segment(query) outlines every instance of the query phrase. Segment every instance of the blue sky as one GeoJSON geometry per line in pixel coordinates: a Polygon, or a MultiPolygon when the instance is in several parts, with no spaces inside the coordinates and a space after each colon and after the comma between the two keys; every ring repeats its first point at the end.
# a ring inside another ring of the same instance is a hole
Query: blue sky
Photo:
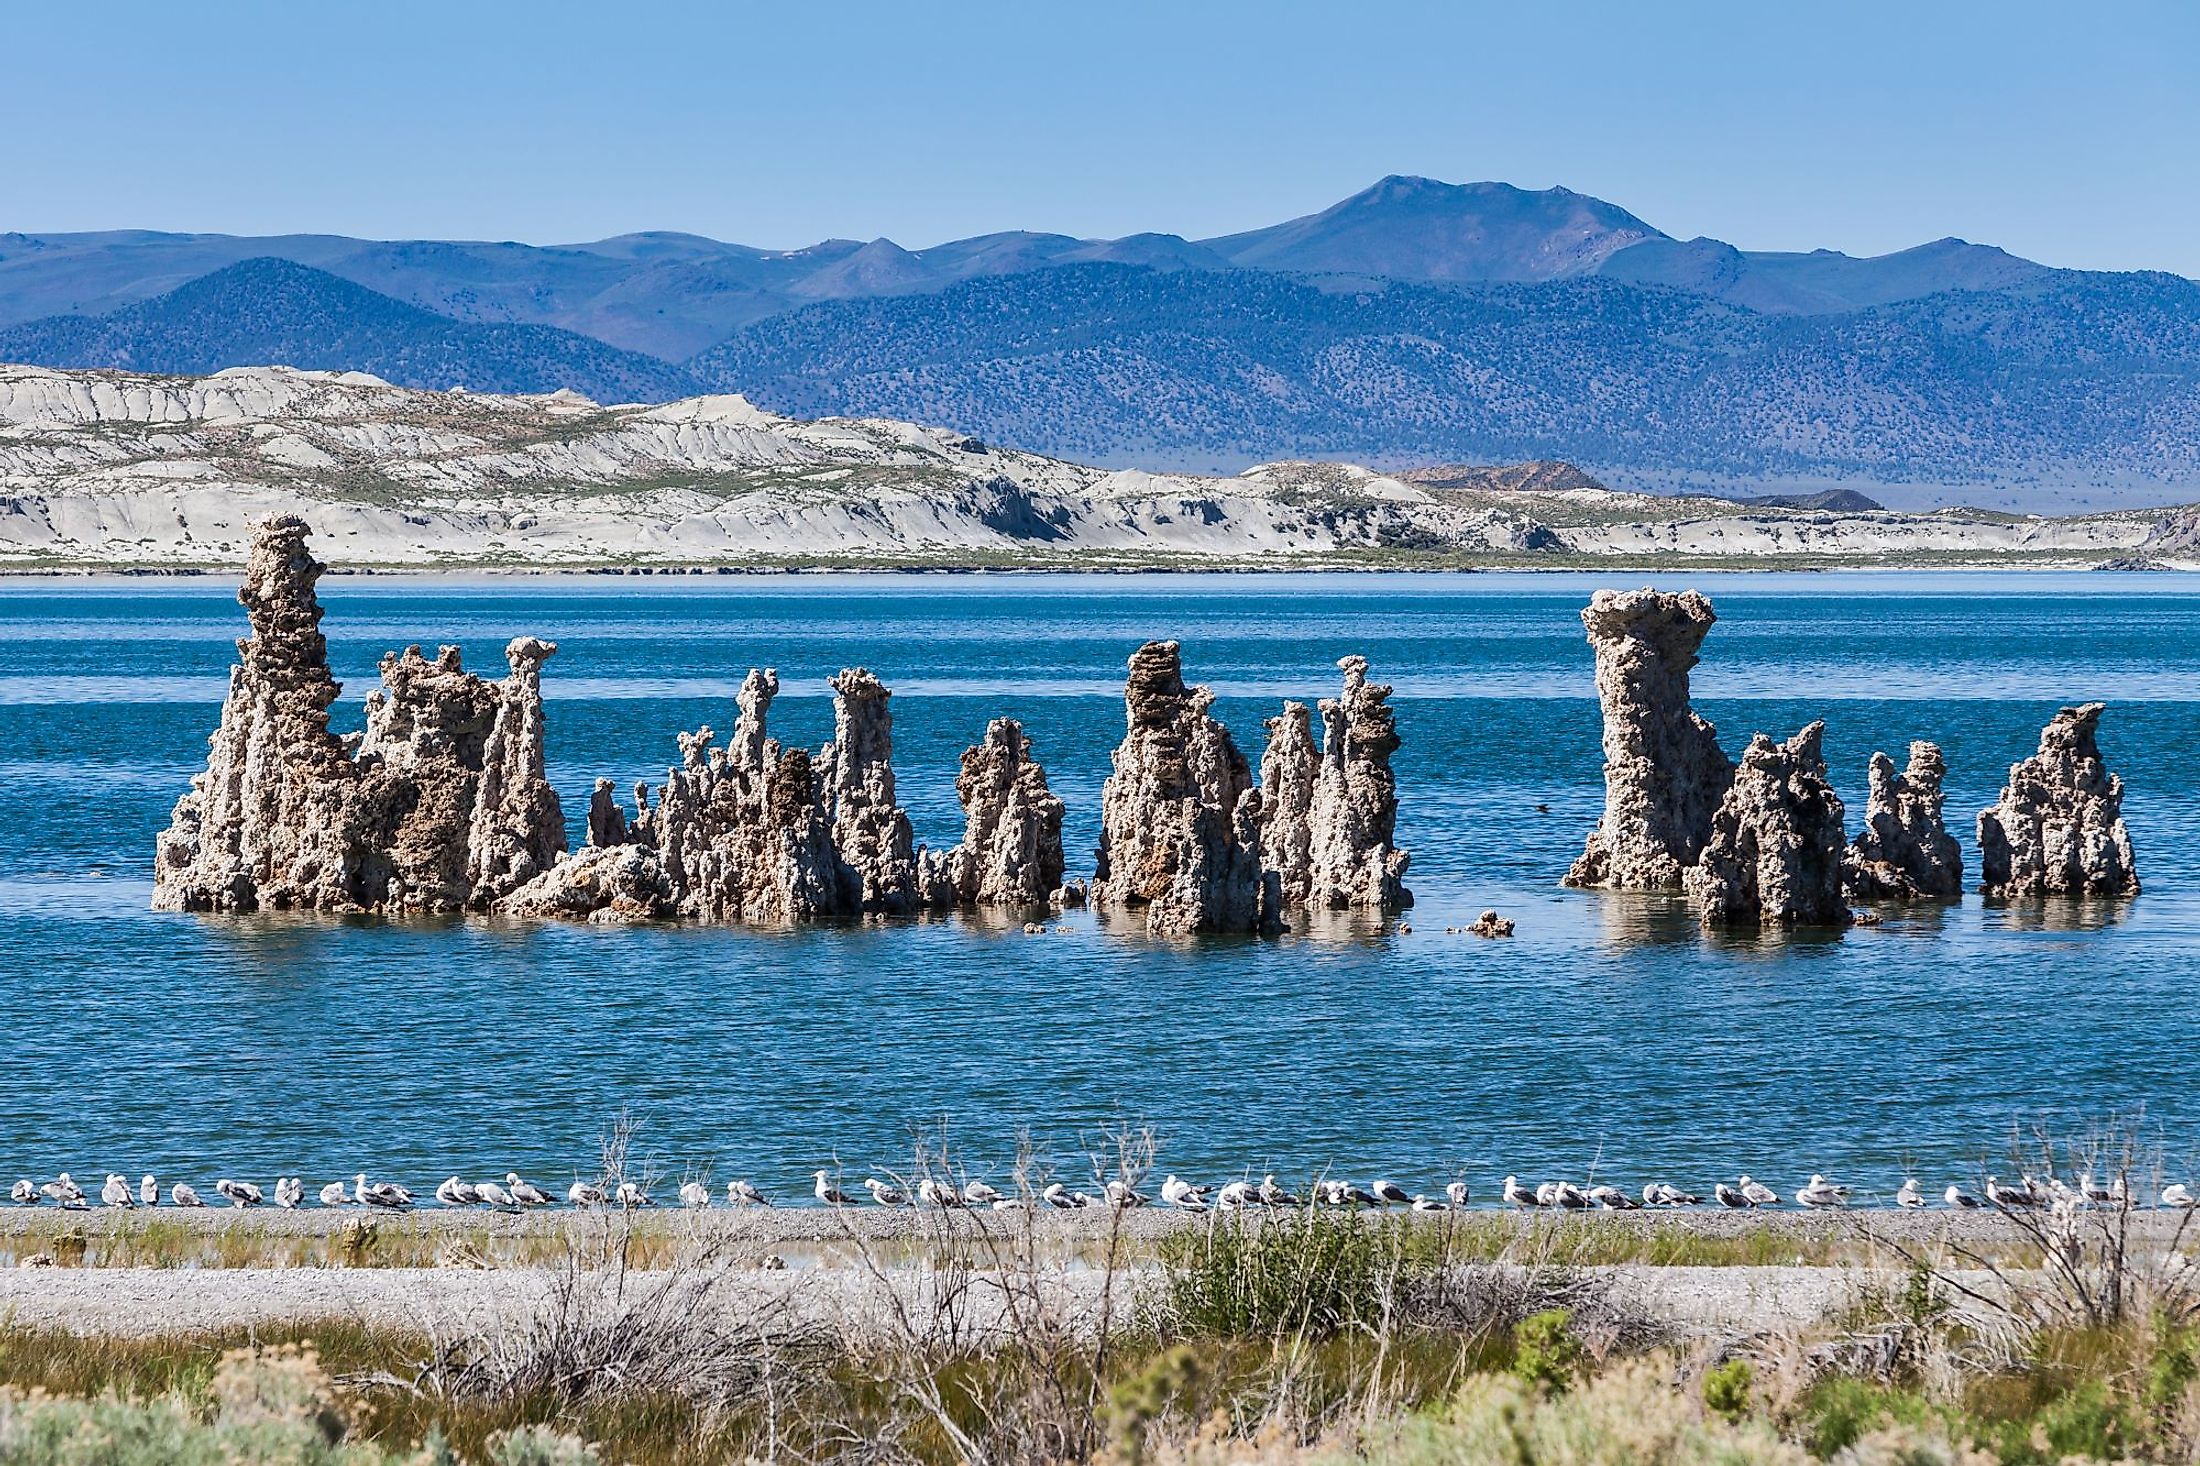
{"type": "Polygon", "coordinates": [[[1567,187],[1609,198],[1679,237],[1708,233],[1748,248],[1830,247],[1870,254],[1955,234],[2070,267],[2200,269],[2200,5],[2191,0],[1782,3],[1361,4],[933,3],[327,4],[106,2],[9,6],[0,53],[0,229],[155,228],[568,241],[645,228],[683,229],[770,247],[885,234],[909,246],[1015,226],[1101,236],[1155,228],[1198,238],[1311,212],[1389,172],[1567,187]]]}

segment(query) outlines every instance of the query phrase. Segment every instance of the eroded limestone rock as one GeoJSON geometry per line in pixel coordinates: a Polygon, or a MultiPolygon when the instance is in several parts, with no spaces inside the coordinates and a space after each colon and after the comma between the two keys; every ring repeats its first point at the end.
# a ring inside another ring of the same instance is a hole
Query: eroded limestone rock
{"type": "Polygon", "coordinates": [[[1690,707],[1689,676],[1704,638],[1716,619],[1710,600],[1695,592],[1665,593],[1646,589],[1626,592],[1597,591],[1581,616],[1596,658],[1596,683],[1603,716],[1607,800],[1604,816],[1565,878],[1566,885],[1665,890],[1683,885],[1683,873],[1697,861],[1734,770],[1717,744],[1716,729],[1690,707]]]}
{"type": "Polygon", "coordinates": [[[1275,903],[1266,902],[1260,852],[1261,795],[1230,733],[1210,712],[1212,691],[1183,684],[1178,642],[1148,642],[1130,657],[1125,697],[1127,734],[1113,755],[1113,773],[1102,788],[1102,831],[1091,892],[1096,905],[1143,910],[1146,928],[1155,933],[1250,932],[1276,920],[1275,903]]]}
{"type": "Polygon", "coordinates": [[[562,813],[544,775],[539,667],[555,646],[523,637],[508,647],[512,675],[493,685],[462,669],[458,648],[446,647],[431,661],[416,647],[383,658],[381,687],[367,699],[365,729],[354,742],[329,733],[328,710],[340,690],[329,671],[315,584],[323,568],[305,548],[306,523],[285,515],[260,526],[239,596],[251,620],[204,773],[196,777],[157,848],[154,903],[159,909],[245,911],[261,907],[408,912],[481,909],[550,866],[564,847],[562,813]]]}
{"type": "Polygon", "coordinates": [[[1783,745],[1760,733],[1753,738],[1714,816],[1698,864],[1686,871],[1686,888],[1704,925],[1840,926],[1851,920],[1843,895],[1844,806],[1829,782],[1821,748],[1823,722],[1812,722],[1783,745]]]}
{"type": "Polygon", "coordinates": [[[835,693],[835,737],[819,754],[818,764],[835,844],[855,886],[854,905],[859,911],[905,915],[922,907],[950,904],[954,898],[942,861],[918,861],[909,820],[896,801],[892,756],[890,692],[869,670],[852,667],[829,679],[835,693]]]}
{"type": "Polygon", "coordinates": [[[632,843],[606,846],[590,844],[558,863],[536,879],[503,899],[496,909],[503,915],[581,920],[602,924],[624,924],[669,919],[678,914],[679,902],[655,850],[632,843]]]}
{"type": "Polygon", "coordinates": [[[2131,841],[2121,816],[2122,780],[2106,770],[2095,738],[2105,703],[2062,708],[2043,730],[2036,754],[2014,765],[1998,802],[1978,815],[1982,895],[1996,900],[2029,899],[2054,895],[2123,897],[2140,891],[2131,841]]]}
{"type": "Polygon", "coordinates": [[[1043,768],[1031,758],[1031,744],[1016,719],[1000,718],[988,724],[983,741],[963,753],[956,788],[966,816],[963,842],[949,855],[948,874],[957,900],[963,904],[1026,907],[1046,905],[1063,886],[1065,863],[1061,836],[1064,802],[1049,790],[1043,768]]]}
{"type": "Polygon", "coordinates": [[[1917,740],[1910,745],[1908,765],[1899,775],[1889,755],[1875,751],[1868,767],[1869,790],[1863,829],[1849,847],[1845,880],[1849,894],[1860,899],[1943,900],[1959,898],[1962,886],[1961,856],[1957,841],[1946,832],[1942,816],[1945,763],[1938,745],[1917,740]]]}
{"type": "Polygon", "coordinates": [[[1345,677],[1340,697],[1320,701],[1324,733],[1320,753],[1313,748],[1308,711],[1302,703],[1287,702],[1280,717],[1267,721],[1271,739],[1262,761],[1262,859],[1275,877],[1283,905],[1335,909],[1398,910],[1412,903],[1402,882],[1410,856],[1394,847],[1397,798],[1390,757],[1400,745],[1387,686],[1368,683],[1366,658],[1348,655],[1337,663],[1345,677]]]}

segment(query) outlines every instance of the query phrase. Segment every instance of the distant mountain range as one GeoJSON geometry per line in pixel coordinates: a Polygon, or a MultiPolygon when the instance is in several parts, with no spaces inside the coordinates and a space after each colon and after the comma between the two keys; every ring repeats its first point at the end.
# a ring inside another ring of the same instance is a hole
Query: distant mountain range
{"type": "Polygon", "coordinates": [[[2200,496],[2200,284],[2169,274],[2062,271],[1952,238],[1887,256],[1749,252],[1710,239],[1676,240],[1618,206],[1574,192],[1390,177],[1316,215],[1200,242],[1157,233],[1104,241],[1013,231],[909,251],[885,239],[773,251],[660,232],[568,246],[145,233],[0,235],[0,360],[192,373],[254,362],[365,370],[405,385],[524,392],[567,386],[601,400],[664,400],[702,390],[737,390],[777,412],[874,414],[934,422],[1015,446],[1109,463],[1227,470],[1285,455],[1330,454],[1383,464],[1567,457],[1622,485],[1798,491],[1862,485],[1879,498],[2076,507],[2200,496]]]}

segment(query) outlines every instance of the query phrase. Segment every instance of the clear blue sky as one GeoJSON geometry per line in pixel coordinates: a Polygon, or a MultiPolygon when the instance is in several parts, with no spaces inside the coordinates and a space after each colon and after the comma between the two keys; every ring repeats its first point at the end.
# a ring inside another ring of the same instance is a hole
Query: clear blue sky
{"type": "Polygon", "coordinates": [[[0,229],[153,228],[568,241],[645,228],[682,229],[769,247],[884,234],[912,247],[1015,226],[1101,236],[1153,228],[1199,238],[1306,214],[1390,172],[1568,187],[1614,200],[1674,235],[1710,234],[1749,248],[1831,247],[1871,254],[1955,233],[2063,266],[2200,270],[2200,4],[2193,0],[1789,3],[1364,3],[866,3],[470,4],[466,2],[105,3],[8,5],[0,43],[0,229]]]}

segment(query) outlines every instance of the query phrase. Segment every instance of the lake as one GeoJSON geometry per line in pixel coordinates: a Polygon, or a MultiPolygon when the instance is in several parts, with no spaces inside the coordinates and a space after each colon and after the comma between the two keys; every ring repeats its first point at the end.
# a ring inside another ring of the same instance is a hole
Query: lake
{"type": "Polygon", "coordinates": [[[962,918],[783,931],[161,915],[148,910],[152,841],[203,758],[245,619],[229,582],[197,579],[0,583],[0,1176],[306,1176],[311,1185],[364,1168],[414,1185],[517,1168],[548,1182],[592,1170],[598,1134],[624,1108],[661,1171],[745,1175],[777,1194],[805,1193],[812,1168],[907,1167],[914,1134],[944,1130],[972,1170],[1002,1177],[1021,1133],[1062,1168],[1116,1126],[1152,1127],[1164,1168],[1214,1179],[1260,1170],[1394,1176],[1415,1191],[1461,1174],[1486,1199],[1503,1173],[1708,1183],[1744,1170],[1787,1188],[1814,1170],[1889,1193],[1910,1165],[1937,1190],[2035,1122],[2066,1132],[2138,1106],[2183,1175],[2200,1141],[2200,891],[2187,834],[2200,825],[2200,580],[2174,575],[1697,575],[1659,583],[1709,593],[1720,611],[1695,686],[1728,751],[1823,716],[1828,760],[1857,828],[1868,754],[1929,736],[1947,751],[1950,822],[1975,883],[1973,819],[2060,704],[2107,699],[2103,753],[2122,776],[2145,894],[2094,907],[1918,908],[1838,935],[1706,936],[1674,901],[1558,888],[1602,804],[1599,721],[1578,611],[1592,589],[1642,576],[834,576],[322,581],[343,728],[354,728],[384,649],[456,641],[474,669],[501,676],[503,642],[525,631],[560,643],[545,672],[551,770],[577,837],[594,777],[662,779],[679,729],[732,726],[731,696],[752,664],[780,670],[773,733],[814,747],[830,734],[829,672],[866,664],[895,689],[896,773],[920,840],[958,840],[955,759],[995,715],[1020,716],[1068,813],[1070,872],[1088,875],[1127,655],[1146,637],[1172,636],[1253,760],[1279,699],[1333,693],[1336,657],[1358,651],[1398,690],[1400,830],[1418,903],[1407,919],[1259,940],[1157,941],[1077,912],[1045,938],[962,918]],[[1518,920],[1509,942],[1444,934],[1489,906],[1518,920]]]}

